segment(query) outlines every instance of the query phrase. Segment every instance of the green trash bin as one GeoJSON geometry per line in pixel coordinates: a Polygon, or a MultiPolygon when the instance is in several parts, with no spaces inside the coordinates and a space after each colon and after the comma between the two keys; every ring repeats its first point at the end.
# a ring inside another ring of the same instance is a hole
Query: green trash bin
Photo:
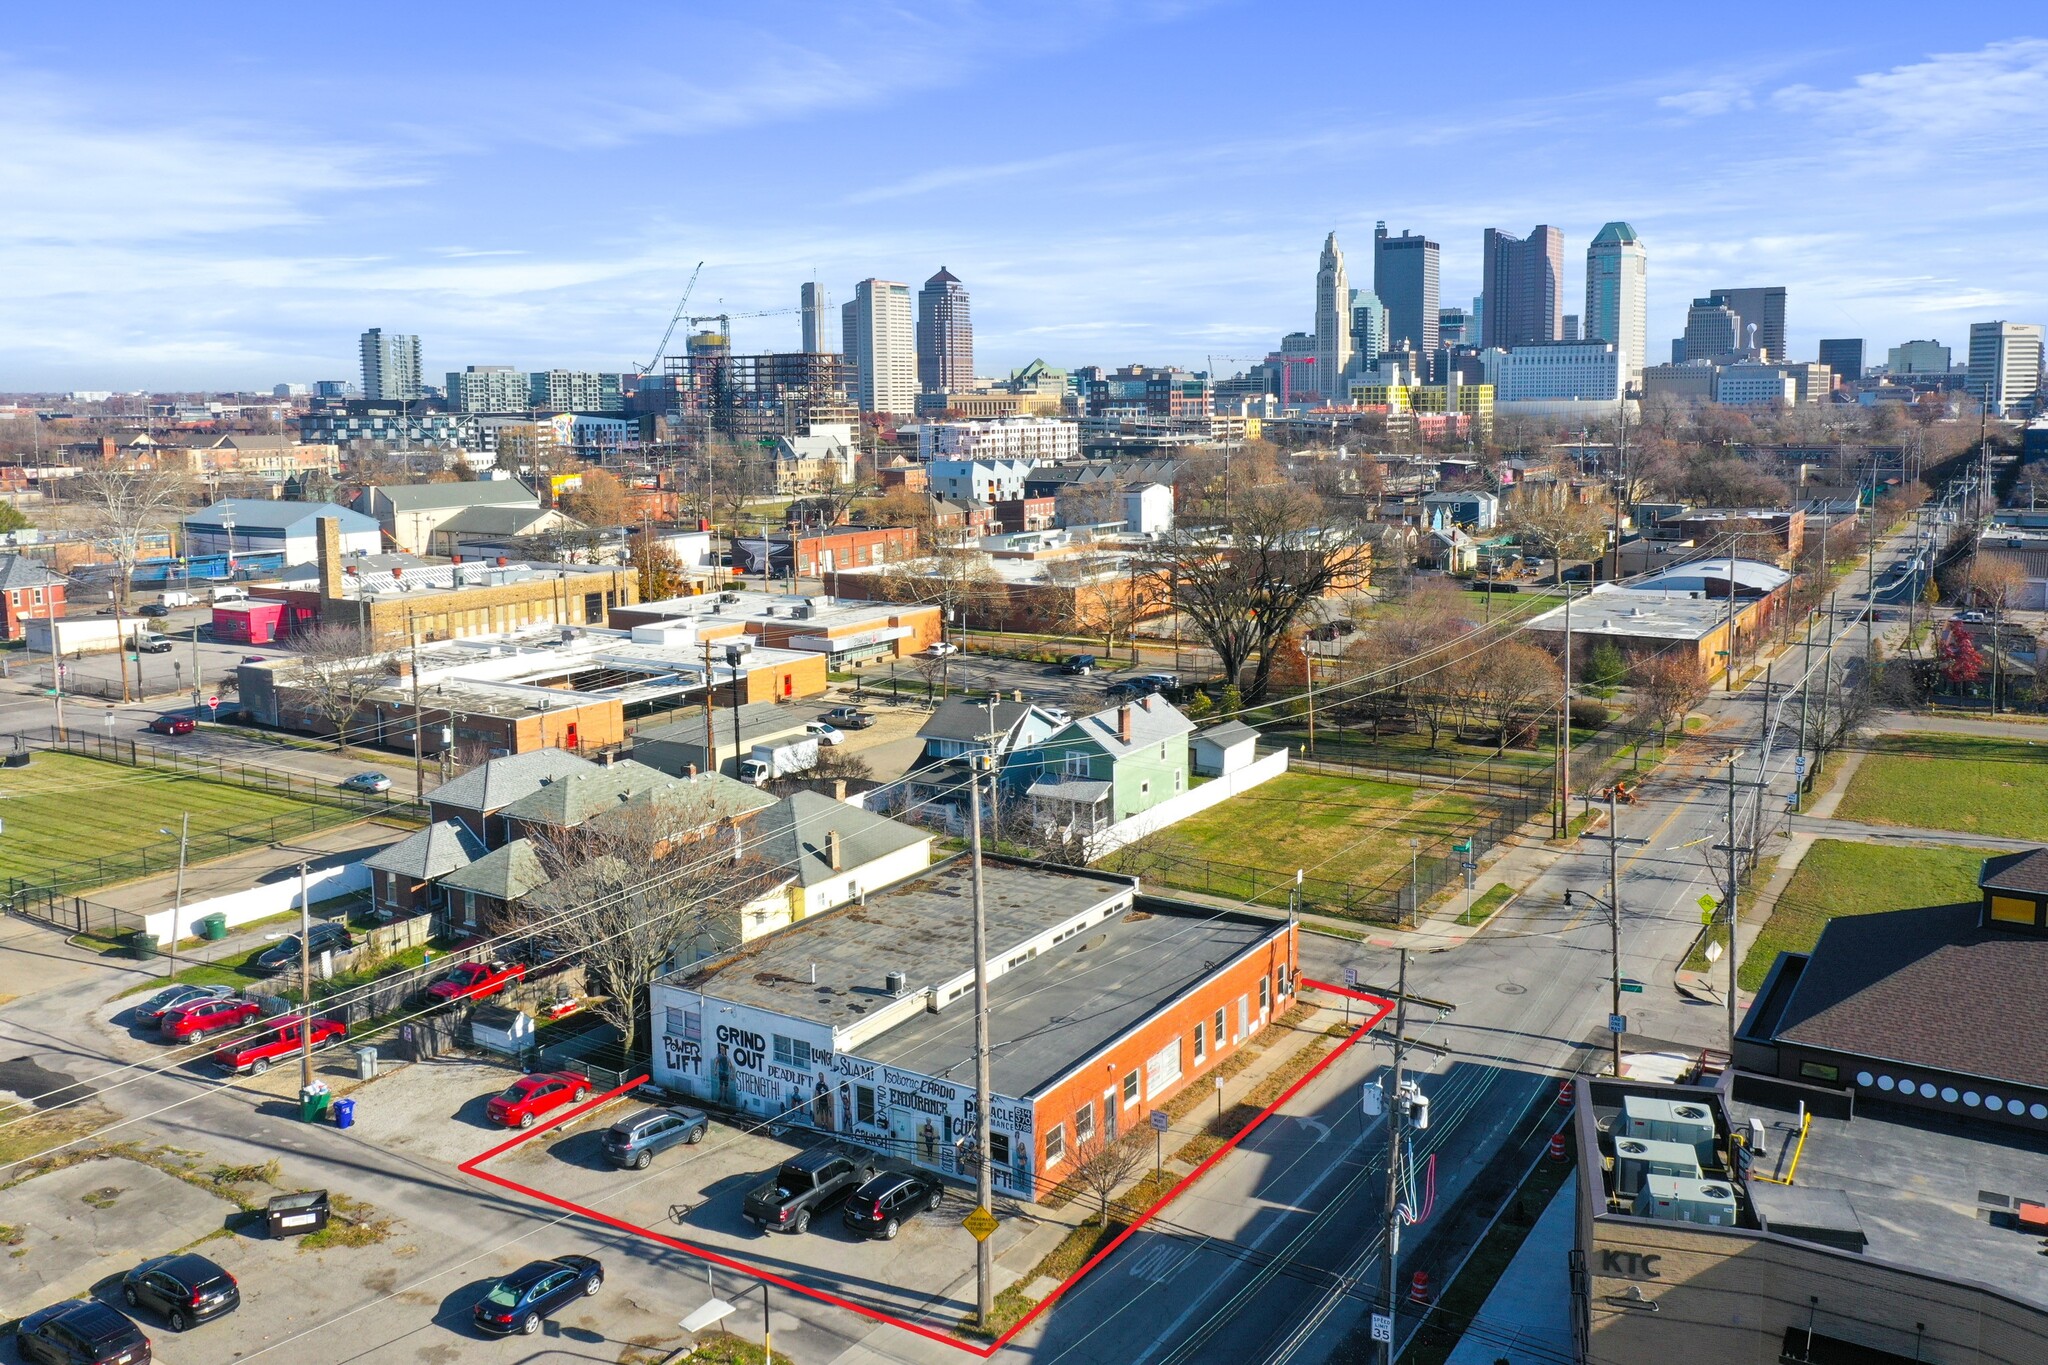
{"type": "Polygon", "coordinates": [[[227,935],[228,928],[224,914],[217,913],[203,917],[197,924],[201,937],[208,941],[222,941],[227,935]]]}
{"type": "Polygon", "coordinates": [[[332,1100],[331,1090],[325,1083],[317,1082],[300,1090],[301,1118],[304,1122],[319,1122],[325,1119],[332,1100]]]}
{"type": "Polygon", "coordinates": [[[152,959],[158,955],[159,949],[155,936],[147,930],[135,930],[130,933],[127,940],[128,949],[133,957],[144,960],[152,959]]]}

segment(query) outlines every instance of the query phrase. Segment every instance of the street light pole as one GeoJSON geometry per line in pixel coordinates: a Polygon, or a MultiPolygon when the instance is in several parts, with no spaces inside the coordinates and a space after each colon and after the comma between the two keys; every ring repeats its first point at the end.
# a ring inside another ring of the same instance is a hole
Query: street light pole
{"type": "MultiPolygon", "coordinates": [[[[182,815],[179,837],[179,861],[174,893],[174,902],[166,980],[175,979],[177,942],[182,915],[182,907],[189,835],[189,811],[182,815]]],[[[159,832],[167,836],[170,832],[166,827],[159,832]]]]}
{"type": "MultiPolygon", "coordinates": [[[[1608,836],[1608,903],[1611,937],[1611,1015],[1618,1017],[1622,1014],[1621,997],[1621,913],[1618,895],[1618,809],[1616,788],[1610,786],[1608,794],[1609,813],[1608,836]]],[[[1622,1034],[1610,1027],[1613,1075],[1618,1079],[1622,1076],[1622,1034]]]]}
{"type": "Polygon", "coordinates": [[[308,881],[308,864],[302,861],[298,866],[300,886],[300,915],[301,919],[300,942],[301,988],[302,997],[300,1015],[301,1049],[301,1090],[312,1086],[311,1028],[312,1008],[310,966],[310,911],[308,881]]]}
{"type": "MultiPolygon", "coordinates": [[[[980,782],[980,755],[971,761],[969,803],[971,872],[972,944],[974,960],[976,1139],[975,1153],[977,1209],[986,1212],[992,1200],[988,986],[980,782]]],[[[992,1251],[988,1238],[978,1238],[976,1254],[976,1321],[986,1329],[992,1317],[992,1251]]]]}

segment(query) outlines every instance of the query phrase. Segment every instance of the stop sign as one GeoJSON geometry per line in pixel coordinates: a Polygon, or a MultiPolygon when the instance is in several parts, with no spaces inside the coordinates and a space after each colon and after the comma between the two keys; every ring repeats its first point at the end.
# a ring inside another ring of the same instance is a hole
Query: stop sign
{"type": "Polygon", "coordinates": [[[219,699],[217,695],[207,697],[207,705],[211,708],[217,708],[219,703],[219,699]]]}

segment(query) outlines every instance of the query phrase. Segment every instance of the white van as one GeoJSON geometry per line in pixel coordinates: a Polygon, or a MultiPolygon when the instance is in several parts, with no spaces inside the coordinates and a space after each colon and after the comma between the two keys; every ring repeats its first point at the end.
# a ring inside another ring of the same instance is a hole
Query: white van
{"type": "Polygon", "coordinates": [[[245,588],[237,585],[214,586],[211,591],[211,602],[216,603],[231,601],[249,601],[249,594],[245,588]]]}

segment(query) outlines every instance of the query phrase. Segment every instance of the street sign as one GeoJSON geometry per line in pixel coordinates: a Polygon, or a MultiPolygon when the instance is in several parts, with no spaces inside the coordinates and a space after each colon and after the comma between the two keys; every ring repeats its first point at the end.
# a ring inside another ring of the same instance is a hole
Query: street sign
{"type": "Polygon", "coordinates": [[[1462,854],[1466,854],[1472,852],[1472,843],[1468,840],[1455,842],[1452,847],[1454,852],[1462,854]]]}
{"type": "Polygon", "coordinates": [[[1608,1018],[1608,1029],[1610,1033],[1619,1035],[1627,1033],[1627,1016],[1620,1014],[1610,1014],[1608,1018]]]}
{"type": "Polygon", "coordinates": [[[1459,866],[1467,871],[1476,870],[1477,863],[1472,861],[1462,861],[1459,866]]]}
{"type": "Polygon", "coordinates": [[[1628,979],[1621,981],[1620,989],[1622,993],[1643,993],[1645,988],[1642,982],[1628,979]]]}
{"type": "Polygon", "coordinates": [[[1343,970],[1346,987],[1355,989],[1358,984],[1358,970],[1354,967],[1347,967],[1343,970]]]}
{"type": "Polygon", "coordinates": [[[979,1241],[985,1241],[999,1226],[998,1221],[986,1207],[977,1206],[962,1221],[962,1226],[967,1230],[979,1241]]]}
{"type": "Polygon", "coordinates": [[[1373,1313],[1371,1317],[1371,1340],[1378,1342],[1391,1342],[1393,1331],[1393,1320],[1390,1314],[1373,1313]]]}
{"type": "Polygon", "coordinates": [[[1805,770],[1806,762],[1804,754],[1802,753],[1795,757],[1795,772],[1802,775],[1805,770]]]}
{"type": "Polygon", "coordinates": [[[1703,925],[1711,924],[1714,914],[1718,907],[1718,900],[1710,894],[1703,894],[1697,901],[1701,911],[1701,921],[1703,925]]]}
{"type": "Polygon", "coordinates": [[[1717,962],[1723,953],[1722,946],[1719,942],[1710,942],[1703,953],[1709,962],[1717,962]]]}
{"type": "Polygon", "coordinates": [[[219,697],[216,695],[210,695],[206,700],[206,704],[210,707],[216,708],[219,704],[219,697]]]}
{"type": "Polygon", "coordinates": [[[1156,1132],[1164,1133],[1170,1129],[1170,1118],[1164,1110],[1152,1109],[1149,1115],[1149,1124],[1156,1132]]]}

